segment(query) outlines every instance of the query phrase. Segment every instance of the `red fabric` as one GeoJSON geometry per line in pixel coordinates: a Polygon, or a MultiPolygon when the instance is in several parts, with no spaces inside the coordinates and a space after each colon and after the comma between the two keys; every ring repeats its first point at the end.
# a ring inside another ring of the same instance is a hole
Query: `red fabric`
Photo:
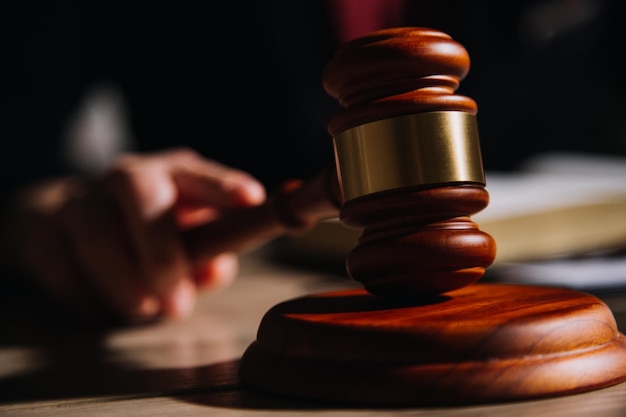
{"type": "Polygon", "coordinates": [[[330,0],[329,2],[334,18],[338,43],[343,43],[357,37],[362,36],[372,31],[384,28],[397,26],[401,24],[405,0],[330,0]]]}

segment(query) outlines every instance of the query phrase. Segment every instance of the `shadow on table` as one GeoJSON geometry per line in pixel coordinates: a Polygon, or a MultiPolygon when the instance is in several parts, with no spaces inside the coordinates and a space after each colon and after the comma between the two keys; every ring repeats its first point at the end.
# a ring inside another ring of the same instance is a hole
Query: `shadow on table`
{"type": "Polygon", "coordinates": [[[131,369],[111,364],[104,359],[109,355],[101,349],[101,338],[94,337],[88,339],[82,338],[57,344],[53,346],[48,344],[43,350],[45,365],[33,371],[0,378],[0,405],[30,402],[90,399],[113,401],[117,399],[132,399],[158,397],[166,397],[189,403],[214,407],[253,409],[323,409],[332,405],[297,400],[272,396],[243,389],[239,386],[237,376],[239,359],[195,367],[166,369],[131,369]]]}
{"type": "Polygon", "coordinates": [[[241,389],[237,375],[240,359],[197,366],[146,369],[120,360],[106,345],[107,336],[120,326],[79,321],[62,311],[44,296],[14,286],[0,294],[0,407],[4,405],[48,401],[73,401],[87,400],[110,401],[129,399],[165,397],[189,403],[217,407],[251,409],[320,409],[323,405],[267,396],[241,389]]]}

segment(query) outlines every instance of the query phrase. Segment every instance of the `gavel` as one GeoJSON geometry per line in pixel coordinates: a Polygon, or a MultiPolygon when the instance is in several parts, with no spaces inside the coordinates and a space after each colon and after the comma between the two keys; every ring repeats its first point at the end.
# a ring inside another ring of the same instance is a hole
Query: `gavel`
{"type": "Polygon", "coordinates": [[[297,233],[310,229],[321,219],[338,216],[344,224],[364,229],[358,245],[346,256],[347,273],[374,295],[434,295],[466,286],[480,279],[495,257],[495,242],[489,235],[479,230],[469,217],[487,206],[489,197],[486,190],[476,123],[477,104],[470,98],[454,93],[469,70],[469,57],[465,49],[446,34],[430,29],[401,28],[376,33],[353,42],[340,49],[324,71],[325,89],[346,108],[329,122],[329,130],[334,139],[336,161],[307,183],[289,182],[263,205],[229,215],[219,221],[188,231],[186,238],[193,258],[201,261],[220,252],[258,246],[284,233],[297,233]]]}
{"type": "Polygon", "coordinates": [[[403,27],[377,31],[344,44],[325,68],[322,84],[344,107],[328,124],[335,149],[335,165],[306,185],[291,184],[262,206],[244,211],[189,233],[189,243],[204,255],[257,243],[291,230],[306,230],[322,217],[338,215],[343,223],[363,230],[355,247],[346,256],[346,271],[364,287],[305,296],[274,305],[262,318],[256,337],[240,359],[239,376],[242,387],[270,394],[319,401],[372,406],[451,405],[523,400],[584,392],[626,381],[626,338],[620,333],[608,305],[590,294],[562,288],[477,282],[495,258],[496,242],[470,218],[488,205],[489,196],[483,171],[476,123],[477,105],[472,99],[455,93],[469,69],[469,55],[462,45],[445,33],[429,28],[403,27]],[[213,247],[212,239],[204,240],[203,234],[219,233],[226,243],[213,247]]]}

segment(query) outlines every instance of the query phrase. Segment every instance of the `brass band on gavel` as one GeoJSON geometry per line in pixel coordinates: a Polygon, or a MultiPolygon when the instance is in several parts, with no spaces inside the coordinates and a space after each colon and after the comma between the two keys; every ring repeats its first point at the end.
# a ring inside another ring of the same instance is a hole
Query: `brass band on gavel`
{"type": "Polygon", "coordinates": [[[474,114],[458,111],[436,111],[406,115],[380,120],[360,125],[349,129],[336,135],[334,139],[336,158],[344,202],[365,195],[377,192],[419,185],[466,182],[485,183],[476,119],[474,114]]]}

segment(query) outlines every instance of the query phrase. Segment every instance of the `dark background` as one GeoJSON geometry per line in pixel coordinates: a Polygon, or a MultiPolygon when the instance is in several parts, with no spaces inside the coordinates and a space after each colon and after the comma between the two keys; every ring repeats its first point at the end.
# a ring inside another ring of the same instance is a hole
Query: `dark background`
{"type": "MultiPolygon", "coordinates": [[[[122,93],[128,109],[135,150],[153,150],[176,146],[189,146],[209,157],[251,172],[271,189],[288,178],[312,176],[333,159],[332,144],[325,125],[338,106],[322,89],[321,72],[337,46],[325,2],[317,0],[194,2],[184,0],[171,3],[119,1],[95,2],[63,1],[5,2],[0,8],[0,61],[2,65],[0,123],[2,142],[2,175],[8,190],[25,182],[76,170],[61,153],[64,129],[91,86],[100,82],[116,86],[122,93]]],[[[471,71],[458,92],[476,99],[484,165],[487,170],[513,170],[529,156],[552,150],[577,151],[626,156],[625,89],[620,62],[624,46],[623,1],[410,1],[404,25],[433,27],[448,33],[467,48],[472,60],[471,71]]]]}

